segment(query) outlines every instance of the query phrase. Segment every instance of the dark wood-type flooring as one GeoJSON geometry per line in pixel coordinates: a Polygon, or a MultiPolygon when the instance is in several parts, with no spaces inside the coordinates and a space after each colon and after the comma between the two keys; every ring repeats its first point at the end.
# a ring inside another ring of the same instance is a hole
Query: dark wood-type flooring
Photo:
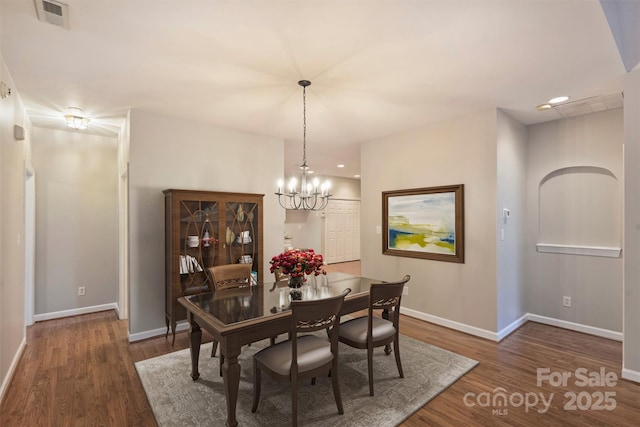
{"type": "MultiPolygon", "coordinates": [[[[402,426],[632,426],[640,424],[640,384],[620,379],[622,343],[531,322],[525,324],[499,344],[402,315],[400,332],[414,338],[477,360],[480,364],[405,421],[402,426]],[[551,386],[547,380],[538,388],[536,371],[540,368],[548,368],[551,373],[570,372],[566,385],[551,386]],[[619,377],[615,385],[596,385],[595,375],[602,370],[610,376],[619,377]],[[594,383],[581,387],[581,377],[576,378],[576,369],[583,369],[594,383]],[[535,404],[534,395],[538,404],[525,409],[524,399],[535,404]],[[551,403],[546,412],[540,396],[551,403]],[[506,397],[506,404],[501,406],[500,396],[506,397]],[[572,402],[571,394],[578,397],[572,402]]],[[[155,420],[134,367],[134,362],[189,347],[187,332],[177,334],[174,348],[163,336],[129,344],[127,340],[127,323],[118,319],[112,310],[98,313],[40,322],[28,328],[27,346],[1,406],[0,426],[156,426],[155,420]]],[[[211,361],[211,369],[217,369],[218,360],[211,361]]],[[[391,355],[388,363],[395,364],[391,355]]]]}

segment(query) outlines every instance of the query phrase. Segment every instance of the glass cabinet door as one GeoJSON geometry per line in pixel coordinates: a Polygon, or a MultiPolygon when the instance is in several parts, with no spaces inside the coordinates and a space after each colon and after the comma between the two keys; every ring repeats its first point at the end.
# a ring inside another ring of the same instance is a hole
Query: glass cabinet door
{"type": "Polygon", "coordinates": [[[259,263],[258,248],[260,247],[259,236],[259,223],[258,219],[260,214],[258,203],[244,202],[235,202],[231,201],[226,203],[225,208],[225,240],[226,246],[224,255],[225,259],[224,264],[236,263],[251,264],[253,277],[257,282],[259,263]]]}
{"type": "Polygon", "coordinates": [[[179,269],[182,292],[187,295],[205,291],[210,287],[210,278],[206,272],[207,268],[219,264],[218,253],[219,237],[219,205],[218,201],[182,200],[180,204],[180,244],[179,269]]]}

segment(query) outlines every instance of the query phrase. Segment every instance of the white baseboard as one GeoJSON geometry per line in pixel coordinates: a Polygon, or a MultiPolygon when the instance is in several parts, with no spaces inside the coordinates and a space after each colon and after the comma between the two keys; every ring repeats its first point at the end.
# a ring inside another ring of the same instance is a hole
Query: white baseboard
{"type": "MultiPolygon", "coordinates": [[[[159,328],[132,334],[129,334],[129,342],[133,342],[164,335],[167,333],[167,327],[162,327],[164,328],[159,328]]],[[[176,333],[188,330],[189,328],[189,324],[187,321],[177,322],[176,329],[176,333]]]]}
{"type": "Polygon", "coordinates": [[[0,387],[0,404],[2,403],[6,392],[10,384],[16,369],[19,361],[26,347],[26,337],[24,337],[20,345],[4,378],[0,387]]]}
{"type": "Polygon", "coordinates": [[[72,316],[97,312],[115,309],[117,308],[117,303],[111,303],[99,305],[66,310],[55,312],[40,314],[35,314],[33,317],[35,322],[48,320],[72,316]]]}
{"type": "MultiPolygon", "coordinates": [[[[491,331],[448,319],[432,315],[404,307],[400,308],[402,314],[472,335],[493,341],[499,342],[528,321],[532,321],[605,338],[622,342],[623,338],[622,333],[548,317],[527,313],[498,332],[491,331]]],[[[159,328],[129,335],[129,342],[133,342],[155,337],[166,334],[166,328],[159,328]]],[[[188,330],[189,326],[188,322],[182,321],[177,324],[176,329],[176,333],[188,330]]]]}
{"type": "Polygon", "coordinates": [[[494,332],[485,329],[479,328],[458,322],[410,309],[401,306],[400,311],[401,313],[415,318],[463,332],[476,336],[494,341],[498,341],[498,334],[494,332]]]}
{"type": "Polygon", "coordinates": [[[631,370],[624,368],[622,370],[622,378],[628,380],[640,383],[640,372],[631,370]]]}
{"type": "Polygon", "coordinates": [[[526,315],[528,319],[535,322],[549,325],[584,333],[605,338],[622,342],[623,340],[623,336],[622,332],[617,332],[572,322],[529,313],[526,315]]]}
{"type": "Polygon", "coordinates": [[[529,314],[525,314],[515,321],[506,327],[501,330],[497,332],[497,341],[499,342],[510,334],[517,329],[526,323],[530,319],[528,318],[529,314]]]}
{"type": "Polygon", "coordinates": [[[567,321],[533,314],[527,313],[506,327],[499,331],[495,332],[458,322],[403,307],[401,307],[401,313],[412,317],[452,329],[490,340],[498,342],[523,325],[528,321],[532,321],[588,334],[622,342],[624,337],[622,333],[567,321]]]}

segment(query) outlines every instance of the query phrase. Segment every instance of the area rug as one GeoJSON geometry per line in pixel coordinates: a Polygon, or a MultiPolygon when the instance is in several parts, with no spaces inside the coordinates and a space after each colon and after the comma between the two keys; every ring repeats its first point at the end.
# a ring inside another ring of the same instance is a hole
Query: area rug
{"type": "MultiPolygon", "coordinates": [[[[315,386],[306,381],[299,384],[299,425],[317,427],[340,424],[348,427],[396,426],[477,365],[476,361],[402,335],[400,344],[404,378],[399,378],[393,353],[387,357],[382,348],[374,349],[374,397],[369,396],[366,351],[353,349],[340,343],[339,353],[340,362],[339,369],[344,415],[338,415],[330,381],[326,376],[318,378],[315,386]]],[[[191,364],[188,349],[137,362],[136,368],[159,426],[225,426],[226,406],[222,379],[218,373],[219,357],[210,358],[211,343],[202,345],[200,355],[200,377],[195,383],[190,378],[191,364]]],[[[243,347],[239,360],[242,367],[237,412],[238,426],[291,426],[291,397],[289,384],[275,382],[263,373],[260,404],[256,413],[251,413],[252,399],[252,355],[269,344],[267,340],[243,347]]]]}

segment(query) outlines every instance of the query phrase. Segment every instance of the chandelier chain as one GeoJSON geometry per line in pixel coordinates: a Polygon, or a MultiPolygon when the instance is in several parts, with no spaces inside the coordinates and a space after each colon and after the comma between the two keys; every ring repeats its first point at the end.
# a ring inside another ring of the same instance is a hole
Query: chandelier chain
{"type": "Polygon", "coordinates": [[[306,166],[306,112],[306,86],[303,86],[303,165],[306,166]]]}

